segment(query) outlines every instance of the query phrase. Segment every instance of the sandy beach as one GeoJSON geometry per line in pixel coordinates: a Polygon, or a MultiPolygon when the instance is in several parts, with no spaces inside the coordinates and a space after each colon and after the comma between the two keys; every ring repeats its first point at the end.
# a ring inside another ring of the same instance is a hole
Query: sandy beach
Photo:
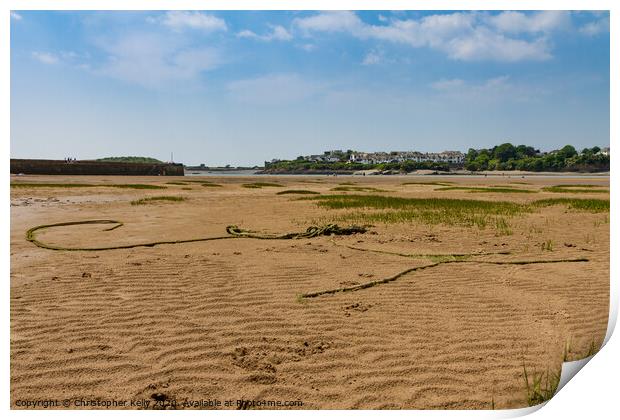
{"type": "Polygon", "coordinates": [[[18,401],[71,400],[71,409],[102,408],[76,405],[75,401],[149,401],[149,409],[161,402],[175,402],[174,408],[213,408],[203,401],[281,401],[284,409],[472,409],[517,408],[529,405],[523,370],[532,375],[557,372],[563,361],[583,358],[598,350],[603,340],[608,320],[610,239],[609,212],[576,207],[570,202],[540,201],[559,198],[608,200],[609,177],[528,177],[517,176],[331,177],[327,176],[177,177],[11,176],[11,183],[55,183],[55,187],[28,186],[11,188],[11,408],[23,408],[18,401]],[[226,225],[264,233],[304,232],[310,224],[370,224],[364,234],[283,240],[241,238],[96,251],[45,250],[26,240],[26,231],[37,225],[110,218],[125,224],[111,231],[98,224],[48,228],[36,233],[41,242],[67,248],[108,247],[150,242],[226,236],[226,225]],[[409,199],[451,199],[508,202],[509,213],[471,217],[418,209],[409,199]],[[352,205],[349,198],[328,198],[333,195],[399,197],[407,200],[370,209],[352,205]],[[408,269],[437,264],[367,288],[303,297],[310,293],[358,286],[394,276],[408,269]],[[155,185],[163,189],[118,188],[118,184],[155,185]],[[161,199],[131,204],[136,200],[165,196],[183,200],[161,199]],[[66,187],[69,183],[91,184],[83,187],[66,187]],[[376,215],[368,223],[366,212],[376,215]]]}

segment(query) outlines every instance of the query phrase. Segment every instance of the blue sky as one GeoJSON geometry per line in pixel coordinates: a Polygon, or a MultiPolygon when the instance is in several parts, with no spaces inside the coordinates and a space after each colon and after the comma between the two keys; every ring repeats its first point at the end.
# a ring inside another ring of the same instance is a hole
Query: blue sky
{"type": "Polygon", "coordinates": [[[167,161],[172,151],[176,161],[188,164],[227,165],[254,165],[273,158],[290,158],[332,149],[437,151],[487,147],[506,141],[550,150],[571,143],[578,148],[609,145],[609,14],[605,12],[443,12],[423,11],[297,12],[275,11],[220,12],[173,11],[167,12],[120,12],[16,11],[11,13],[11,156],[17,158],[92,158],[127,155],[152,156],[167,161]]]}

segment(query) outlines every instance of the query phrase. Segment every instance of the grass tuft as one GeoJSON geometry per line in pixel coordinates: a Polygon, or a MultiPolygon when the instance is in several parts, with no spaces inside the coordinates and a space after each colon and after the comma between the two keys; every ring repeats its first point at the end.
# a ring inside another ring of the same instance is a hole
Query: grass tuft
{"type": "Polygon", "coordinates": [[[509,236],[513,234],[513,232],[508,223],[504,218],[500,217],[495,219],[495,228],[498,236],[509,236]]]}
{"type": "Polygon", "coordinates": [[[94,188],[101,187],[131,189],[164,189],[167,187],[163,186],[146,184],[89,184],[69,183],[65,184],[59,183],[11,183],[11,187],[16,188],[94,188]]]}
{"type": "Polygon", "coordinates": [[[548,239],[548,240],[542,243],[541,246],[541,250],[544,251],[553,251],[553,241],[550,239],[548,239]]]}
{"type": "Polygon", "coordinates": [[[609,193],[609,190],[605,188],[605,187],[587,184],[582,185],[574,184],[570,184],[568,185],[558,185],[547,187],[542,188],[543,191],[557,193],[609,193]],[[604,188],[606,189],[598,189],[600,188],[604,188]]]}
{"type": "Polygon", "coordinates": [[[257,183],[242,184],[242,187],[247,188],[254,188],[273,187],[283,187],[283,185],[277,183],[261,182],[255,182],[257,183]]]}
{"type": "Polygon", "coordinates": [[[524,361],[523,366],[523,375],[525,383],[526,395],[528,406],[535,406],[551,399],[554,395],[558,387],[561,375],[561,371],[556,373],[551,373],[547,368],[547,371],[536,374],[528,375],[524,361]]]}
{"type": "Polygon", "coordinates": [[[283,190],[285,191],[280,191],[276,193],[277,195],[294,194],[304,194],[309,195],[311,194],[316,195],[320,194],[319,192],[307,190],[283,190]]]}
{"type": "Polygon", "coordinates": [[[163,201],[178,202],[185,201],[185,197],[171,196],[155,196],[153,197],[149,197],[131,201],[131,205],[143,205],[155,202],[163,201]]]}
{"type": "Polygon", "coordinates": [[[405,182],[400,185],[429,185],[446,186],[450,186],[454,184],[453,182],[449,182],[445,181],[442,182],[438,181],[427,181],[425,182],[421,181],[417,181],[419,182],[405,182]]]}
{"type": "Polygon", "coordinates": [[[473,193],[477,192],[488,193],[537,193],[537,190],[533,190],[516,188],[504,187],[477,187],[455,186],[449,186],[445,187],[439,188],[435,190],[438,191],[461,190],[466,191],[473,193]]]}
{"type": "Polygon", "coordinates": [[[586,211],[594,213],[609,212],[610,208],[610,204],[609,200],[599,199],[587,199],[565,198],[553,198],[549,199],[543,199],[534,201],[531,205],[535,207],[546,207],[558,205],[565,205],[570,209],[586,211]]]}
{"type": "Polygon", "coordinates": [[[352,191],[361,192],[386,192],[386,190],[378,189],[373,187],[353,186],[339,186],[331,189],[331,191],[348,192],[352,191]]]}

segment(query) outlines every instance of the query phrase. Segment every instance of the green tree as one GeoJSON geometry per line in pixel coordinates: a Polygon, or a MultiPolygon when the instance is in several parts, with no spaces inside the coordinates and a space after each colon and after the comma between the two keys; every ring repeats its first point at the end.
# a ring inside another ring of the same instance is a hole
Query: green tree
{"type": "Polygon", "coordinates": [[[501,162],[505,162],[512,158],[515,158],[517,155],[517,149],[510,143],[503,143],[503,144],[496,146],[493,151],[493,156],[501,162]]]}
{"type": "Polygon", "coordinates": [[[575,148],[571,145],[567,145],[563,147],[563,148],[559,150],[558,155],[559,155],[563,158],[569,158],[574,156],[578,154],[575,148]]]}

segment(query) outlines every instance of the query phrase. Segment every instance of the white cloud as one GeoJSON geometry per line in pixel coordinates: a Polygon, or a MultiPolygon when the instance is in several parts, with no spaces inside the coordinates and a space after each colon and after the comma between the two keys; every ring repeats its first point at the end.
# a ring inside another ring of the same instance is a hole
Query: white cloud
{"type": "MultiPolygon", "coordinates": [[[[497,21],[490,21],[491,17],[478,13],[467,13],[457,12],[449,14],[431,15],[418,19],[393,19],[386,24],[374,25],[364,23],[354,12],[323,12],[306,18],[298,18],[293,21],[294,26],[307,35],[317,32],[344,32],[360,39],[370,39],[405,44],[415,48],[426,47],[445,52],[451,59],[467,61],[482,60],[505,61],[509,62],[525,60],[544,60],[551,57],[550,46],[543,34],[536,39],[521,39],[508,36],[499,26],[517,28],[505,17],[497,21]]],[[[544,32],[561,26],[565,20],[564,15],[547,13],[540,13],[532,16],[526,16],[528,24],[527,31],[544,32]]]]}
{"type": "Polygon", "coordinates": [[[241,38],[250,38],[259,40],[264,41],[271,41],[276,40],[283,41],[287,41],[292,39],[292,35],[283,26],[277,25],[269,25],[272,31],[264,35],[259,35],[252,31],[248,30],[244,30],[239,32],[237,36],[241,38]]]}
{"type": "Polygon", "coordinates": [[[250,104],[271,105],[277,105],[290,104],[307,99],[319,93],[323,90],[323,85],[309,81],[296,74],[272,74],[251,79],[240,80],[229,83],[227,87],[230,96],[237,101],[250,104]]]}
{"type": "Polygon", "coordinates": [[[375,65],[381,63],[383,59],[383,55],[381,52],[375,51],[369,51],[365,56],[362,62],[363,65],[375,65]]]}
{"type": "Polygon", "coordinates": [[[294,25],[307,32],[312,31],[334,32],[341,31],[349,31],[353,33],[357,32],[364,25],[355,13],[347,11],[335,11],[331,12],[325,12],[305,18],[297,18],[293,20],[294,25]]]}
{"type": "Polygon", "coordinates": [[[161,87],[170,82],[195,80],[202,72],[210,70],[221,64],[220,54],[215,50],[210,48],[200,48],[188,47],[161,36],[150,34],[134,34],[112,41],[99,40],[100,47],[108,54],[108,60],[94,71],[99,74],[148,87],[161,87]]]}
{"type": "Polygon", "coordinates": [[[495,33],[485,28],[478,28],[467,37],[453,39],[453,40],[439,47],[446,52],[450,58],[467,61],[490,60],[508,62],[513,62],[527,60],[533,60],[537,61],[551,58],[550,47],[546,39],[542,38],[531,41],[510,38],[500,34],[495,33]]]}
{"type": "Polygon", "coordinates": [[[584,34],[590,36],[594,36],[603,33],[609,32],[610,28],[610,19],[609,15],[606,15],[586,24],[579,28],[579,31],[584,34]]]}
{"type": "Polygon", "coordinates": [[[510,33],[547,33],[558,30],[567,29],[571,26],[571,20],[570,13],[565,11],[543,11],[527,14],[520,12],[510,11],[506,11],[496,15],[488,16],[487,19],[490,25],[500,31],[510,33]]]}
{"type": "Polygon", "coordinates": [[[46,52],[42,52],[34,51],[36,52],[32,52],[32,57],[38,61],[45,64],[56,64],[60,62],[60,60],[58,56],[54,54],[46,52]]]}
{"type": "Polygon", "coordinates": [[[16,12],[12,11],[10,13],[11,18],[18,21],[21,20],[22,20],[22,16],[16,12]]]}
{"type": "Polygon", "coordinates": [[[459,78],[449,79],[442,79],[435,82],[431,83],[430,87],[442,96],[446,96],[454,100],[461,100],[471,103],[490,102],[499,101],[503,102],[510,101],[517,101],[521,102],[535,100],[543,95],[548,94],[547,90],[534,86],[513,82],[508,75],[504,75],[477,82],[469,82],[459,78]]]}
{"type": "Polygon", "coordinates": [[[206,32],[225,31],[227,30],[227,26],[224,20],[211,15],[200,12],[174,11],[169,11],[161,18],[155,20],[172,29],[178,31],[185,29],[194,29],[206,32]]]}

